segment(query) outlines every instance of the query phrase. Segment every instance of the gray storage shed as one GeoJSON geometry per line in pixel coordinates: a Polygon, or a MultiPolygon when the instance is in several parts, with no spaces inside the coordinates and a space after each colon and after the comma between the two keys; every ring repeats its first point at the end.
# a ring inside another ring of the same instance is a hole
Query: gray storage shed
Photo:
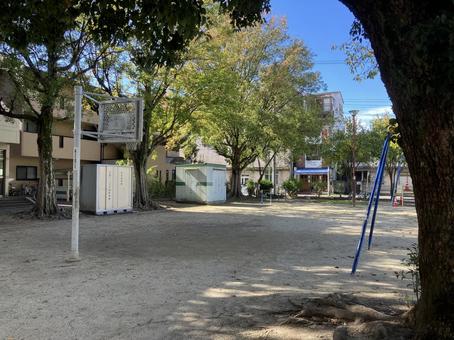
{"type": "Polygon", "coordinates": [[[176,166],[176,202],[193,202],[206,204],[215,203],[222,203],[226,201],[226,166],[221,164],[205,163],[198,164],[180,164],[176,166]]]}

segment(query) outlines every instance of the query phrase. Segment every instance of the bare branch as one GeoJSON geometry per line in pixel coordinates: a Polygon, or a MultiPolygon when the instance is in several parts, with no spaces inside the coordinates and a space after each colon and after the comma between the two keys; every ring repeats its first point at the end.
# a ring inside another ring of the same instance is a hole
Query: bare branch
{"type": "Polygon", "coordinates": [[[0,98],[0,115],[2,115],[6,117],[18,119],[25,119],[36,122],[37,121],[37,117],[34,115],[27,114],[23,113],[20,114],[12,112],[13,111],[9,109],[4,106],[3,102],[3,98],[0,98]]]}

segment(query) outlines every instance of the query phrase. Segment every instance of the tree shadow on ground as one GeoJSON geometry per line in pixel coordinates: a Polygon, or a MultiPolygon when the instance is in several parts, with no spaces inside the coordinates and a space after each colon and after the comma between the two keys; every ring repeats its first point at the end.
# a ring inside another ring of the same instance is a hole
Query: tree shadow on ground
{"type": "MultiPolygon", "coordinates": [[[[392,210],[385,208],[378,215],[374,248],[369,252],[364,252],[357,276],[350,276],[350,268],[364,209],[359,208],[346,211],[333,206],[282,204],[266,207],[225,205],[213,207],[188,206],[167,210],[115,216],[87,217],[81,219],[81,263],[67,265],[62,260],[69,254],[70,234],[70,221],[53,221],[15,230],[13,226],[3,230],[1,236],[8,241],[1,252],[2,262],[1,271],[8,274],[8,297],[4,306],[12,311],[10,317],[24,318],[24,312],[16,308],[17,304],[46,299],[52,302],[48,310],[55,318],[70,302],[72,307],[66,314],[72,321],[71,328],[65,328],[60,335],[64,338],[72,330],[79,337],[86,336],[116,338],[167,338],[176,339],[199,338],[300,338],[308,339],[313,336],[331,336],[331,327],[319,326],[303,330],[295,325],[281,324],[283,319],[298,309],[304,299],[318,297],[335,292],[351,293],[359,297],[372,299],[394,310],[403,310],[403,302],[398,298],[410,293],[404,284],[393,277],[408,246],[416,239],[414,212],[403,210],[392,216],[392,210]]],[[[32,320],[26,318],[27,327],[40,327],[49,322],[44,315],[32,320]]]]}

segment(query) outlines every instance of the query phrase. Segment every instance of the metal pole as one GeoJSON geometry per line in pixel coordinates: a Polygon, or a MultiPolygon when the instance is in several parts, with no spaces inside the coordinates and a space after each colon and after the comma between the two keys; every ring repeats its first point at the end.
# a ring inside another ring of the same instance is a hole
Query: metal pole
{"type": "MultiPolygon", "coordinates": [[[[377,188],[377,193],[376,195],[374,209],[371,221],[371,225],[369,234],[368,243],[368,250],[370,250],[372,242],[373,235],[375,223],[375,220],[379,202],[381,188],[383,176],[383,174],[385,170],[385,165],[388,151],[389,147],[389,141],[386,147],[379,175],[379,180],[377,188]]],[[[388,134],[387,139],[389,140],[390,136],[388,134]]]]}
{"type": "Polygon", "coordinates": [[[273,194],[277,193],[276,192],[276,160],[275,155],[273,155],[272,172],[272,176],[273,190],[273,194]]]}
{"type": "Polygon", "coordinates": [[[67,188],[66,197],[66,201],[69,202],[70,198],[70,194],[71,186],[70,182],[71,178],[70,171],[67,171],[67,188]]]}
{"type": "Polygon", "coordinates": [[[72,219],[71,242],[71,256],[69,260],[74,261],[79,261],[79,209],[80,199],[79,195],[80,191],[80,151],[81,129],[82,101],[83,91],[81,86],[74,86],[75,102],[74,127],[73,135],[74,133],[73,165],[72,208],[72,219]]]}
{"type": "Polygon", "coordinates": [[[352,194],[352,204],[354,208],[356,205],[356,116],[358,112],[358,110],[352,110],[350,112],[352,116],[352,184],[351,188],[352,194]]]}
{"type": "Polygon", "coordinates": [[[328,167],[327,178],[327,185],[328,197],[330,197],[330,167],[328,167]]]}
{"type": "Polygon", "coordinates": [[[352,268],[351,274],[355,274],[359,261],[359,259],[366,231],[371,209],[375,194],[377,190],[380,173],[379,173],[383,163],[385,162],[384,157],[389,142],[389,138],[387,137],[384,142],[381,154],[379,163],[377,169],[377,173],[376,173],[372,190],[370,194],[367,211],[361,230],[361,235],[359,240],[357,246],[353,263],[352,268]]]}

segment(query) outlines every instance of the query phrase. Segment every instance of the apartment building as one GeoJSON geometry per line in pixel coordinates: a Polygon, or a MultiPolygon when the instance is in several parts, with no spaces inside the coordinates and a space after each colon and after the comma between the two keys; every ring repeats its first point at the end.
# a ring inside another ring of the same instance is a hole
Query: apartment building
{"type": "Polygon", "coordinates": [[[149,169],[149,174],[157,180],[159,180],[162,184],[176,179],[176,169],[175,165],[177,164],[186,162],[183,154],[181,150],[167,150],[164,145],[159,145],[154,151],[152,155],[148,158],[147,163],[147,169],[149,169]]]}
{"type": "MultiPolygon", "coordinates": [[[[21,195],[29,193],[36,189],[39,178],[39,159],[37,141],[37,126],[33,121],[13,119],[0,116],[0,196],[21,195]]],[[[70,90],[68,96],[59,98],[54,114],[55,120],[53,126],[53,156],[55,168],[55,174],[57,189],[57,198],[64,199],[69,196],[69,191],[73,157],[73,123],[68,112],[71,106],[70,100],[71,96],[70,90]]],[[[94,138],[83,137],[81,141],[81,164],[107,162],[113,162],[122,157],[121,150],[114,144],[100,144],[94,138]]],[[[0,75],[0,98],[10,98],[14,89],[3,71],[0,75]]],[[[93,131],[97,130],[98,116],[94,113],[82,115],[82,129],[93,131]]]]}
{"type": "Polygon", "coordinates": [[[21,127],[19,121],[10,119],[0,116],[0,197],[8,196],[8,185],[10,181],[10,158],[11,146],[18,145],[20,144],[20,133],[21,127]]]}
{"type": "MultiPolygon", "coordinates": [[[[39,163],[37,141],[37,129],[35,124],[29,121],[7,120],[1,116],[0,123],[0,167],[0,186],[2,196],[6,196],[10,193],[16,195],[24,194],[36,188],[39,180],[39,163]]],[[[73,123],[69,121],[59,121],[54,123],[53,130],[53,154],[55,169],[55,175],[57,187],[57,196],[62,199],[67,196],[72,169],[73,155],[73,123]]],[[[111,144],[100,144],[95,140],[83,137],[81,141],[81,164],[111,162],[123,157],[119,148],[111,144]]],[[[96,128],[96,123],[84,119],[83,125],[85,129],[92,130],[96,128]]]]}
{"type": "Polygon", "coordinates": [[[310,193],[313,189],[313,183],[316,181],[321,181],[326,183],[327,192],[332,192],[332,181],[336,179],[336,169],[322,160],[320,152],[320,145],[323,139],[333,132],[346,128],[343,121],[343,106],[344,102],[341,92],[337,91],[331,92],[320,93],[316,95],[322,109],[321,113],[322,117],[328,119],[330,124],[323,126],[320,137],[312,141],[312,152],[309,154],[302,155],[294,165],[293,172],[294,176],[300,181],[300,188],[303,193],[310,193]]]}

